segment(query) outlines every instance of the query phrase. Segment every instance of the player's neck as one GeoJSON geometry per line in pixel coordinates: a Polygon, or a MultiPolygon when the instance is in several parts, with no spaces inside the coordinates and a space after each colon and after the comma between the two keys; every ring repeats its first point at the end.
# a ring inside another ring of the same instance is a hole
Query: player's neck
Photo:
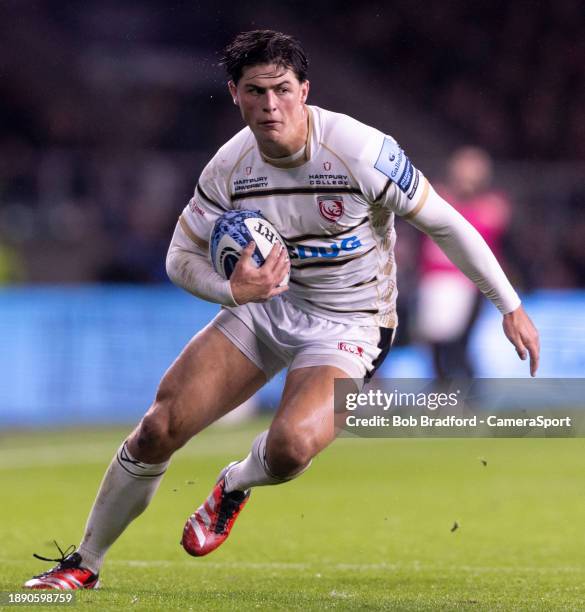
{"type": "Polygon", "coordinates": [[[297,128],[292,131],[291,137],[282,142],[266,141],[262,141],[258,139],[258,145],[262,154],[269,158],[274,159],[286,158],[295,155],[306,146],[309,132],[308,117],[308,111],[305,106],[303,109],[303,116],[297,128]]]}
{"type": "Polygon", "coordinates": [[[284,162],[287,163],[291,162],[295,162],[302,158],[305,158],[307,146],[304,144],[299,150],[294,152],[292,155],[284,156],[272,157],[262,152],[262,156],[264,160],[277,165],[284,162]]]}

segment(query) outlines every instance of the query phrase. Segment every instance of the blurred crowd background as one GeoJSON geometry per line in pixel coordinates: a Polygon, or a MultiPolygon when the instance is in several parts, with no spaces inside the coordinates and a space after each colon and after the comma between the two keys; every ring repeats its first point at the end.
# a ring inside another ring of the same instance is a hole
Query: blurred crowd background
{"type": "MultiPolygon", "coordinates": [[[[585,276],[585,8],[579,0],[548,0],[526,4],[503,1],[393,2],[200,2],[147,0],[137,2],[52,0],[4,0],[0,5],[0,277],[3,282],[72,282],[95,281],[166,282],[163,261],[172,228],[204,164],[220,145],[240,127],[240,119],[225,91],[225,75],[217,65],[219,49],[238,31],[265,27],[280,28],[301,38],[311,56],[312,102],[350,114],[397,137],[415,164],[434,181],[442,181],[449,156],[458,146],[471,144],[484,148],[495,160],[495,183],[514,203],[504,250],[507,268],[521,288],[584,286],[585,276]]],[[[416,237],[406,230],[400,249],[404,292],[409,291],[417,259],[416,237]]]]}
{"type": "MultiPolygon", "coordinates": [[[[18,287],[122,283],[159,290],[169,283],[164,270],[165,254],[174,225],[207,161],[243,124],[226,91],[226,78],[218,63],[221,48],[242,30],[276,28],[299,37],[310,56],[311,103],[351,115],[396,137],[416,166],[476,224],[499,255],[513,282],[524,295],[539,294],[532,312],[544,305],[539,324],[549,343],[547,355],[556,372],[582,372],[585,367],[585,347],[575,348],[582,302],[561,292],[585,287],[585,7],[580,0],[379,2],[287,1],[85,0],[3,0],[0,4],[0,285],[18,287]],[[481,162],[454,173],[454,164],[466,152],[481,162]],[[541,296],[551,289],[563,298],[541,296]],[[494,223],[485,226],[485,209],[494,223]]],[[[168,296],[158,303],[158,294],[108,294],[88,306],[83,293],[70,298],[48,292],[33,303],[29,294],[3,293],[3,331],[12,333],[0,357],[13,386],[1,402],[18,414],[40,407],[75,406],[104,389],[120,391],[119,382],[139,374],[142,366],[118,376],[129,341],[136,339],[126,321],[147,322],[153,341],[131,350],[145,358],[155,343],[161,360],[121,398],[94,401],[115,410],[137,396],[137,388],[150,396],[160,374],[196,327],[188,316],[168,352],[161,350],[171,331],[166,319],[150,324],[152,299],[162,313],[171,312],[168,296]],[[84,390],[69,388],[70,402],[55,380],[70,381],[73,364],[80,369],[74,376],[84,390]],[[30,383],[32,370],[42,377],[30,383]],[[80,316],[86,312],[82,335],[80,316]]],[[[398,343],[421,339],[433,346],[436,372],[451,361],[473,371],[463,356],[478,312],[475,295],[445,276],[451,273],[419,233],[399,221],[398,251],[401,325],[398,343]],[[440,337],[435,312],[450,314],[453,303],[461,305],[457,317],[446,316],[440,337]]],[[[501,360],[492,356],[479,375],[510,375],[509,365],[494,373],[501,360]]],[[[207,318],[210,311],[175,292],[177,304],[191,304],[207,318]]],[[[482,337],[486,343],[499,323],[495,318],[482,337]]],[[[404,362],[407,376],[422,359],[404,362]]],[[[509,348],[498,345],[498,356],[509,348]]]]}

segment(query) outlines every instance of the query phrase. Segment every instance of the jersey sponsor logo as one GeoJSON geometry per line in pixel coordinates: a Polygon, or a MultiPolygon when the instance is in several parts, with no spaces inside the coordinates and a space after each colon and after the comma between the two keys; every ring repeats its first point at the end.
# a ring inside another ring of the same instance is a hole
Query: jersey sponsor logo
{"type": "Polygon", "coordinates": [[[415,169],[415,175],[411,190],[409,191],[407,195],[408,199],[412,200],[417,190],[419,183],[419,171],[415,169]]]}
{"type": "MultiPolygon", "coordinates": [[[[248,190],[254,188],[263,188],[268,186],[268,176],[257,176],[259,177],[246,178],[242,178],[234,180],[234,192],[238,192],[248,190]]],[[[246,172],[248,175],[248,168],[250,168],[250,174],[251,172],[251,167],[247,167],[246,172]]]]}
{"type": "Polygon", "coordinates": [[[363,245],[360,239],[356,236],[350,236],[339,242],[332,243],[327,246],[312,246],[300,245],[294,246],[288,245],[289,255],[291,260],[304,260],[312,258],[323,258],[328,259],[335,258],[346,253],[354,251],[363,245]]]}
{"type": "Polygon", "coordinates": [[[345,186],[349,185],[349,180],[347,175],[337,174],[309,174],[309,184],[312,186],[318,185],[325,186],[345,186]]]}
{"type": "Polygon", "coordinates": [[[319,196],[317,199],[319,210],[322,216],[329,221],[336,222],[343,214],[344,211],[343,196],[319,196]]]}
{"type": "Polygon", "coordinates": [[[191,212],[199,214],[201,216],[205,217],[205,211],[196,203],[194,198],[192,198],[189,203],[189,207],[191,211],[191,212]]]}
{"type": "Polygon", "coordinates": [[[363,357],[364,352],[363,348],[357,345],[350,343],[342,341],[338,343],[338,349],[351,353],[360,357],[363,357]]]}
{"type": "Polygon", "coordinates": [[[374,167],[395,183],[404,193],[408,193],[416,173],[418,178],[416,170],[404,152],[395,140],[386,136],[374,167]]]}

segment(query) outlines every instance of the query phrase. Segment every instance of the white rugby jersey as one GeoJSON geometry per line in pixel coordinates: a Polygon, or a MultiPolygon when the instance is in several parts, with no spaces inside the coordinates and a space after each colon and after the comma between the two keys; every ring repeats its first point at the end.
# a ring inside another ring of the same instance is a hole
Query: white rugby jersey
{"type": "Polygon", "coordinates": [[[180,217],[182,228],[199,246],[206,249],[214,222],[225,210],[238,209],[259,210],[278,230],[287,244],[291,263],[290,289],[285,295],[303,310],[335,321],[394,328],[397,324],[396,307],[396,279],[394,214],[411,217],[423,206],[429,191],[429,182],[412,164],[393,138],[350,117],[308,105],[309,131],[305,154],[296,160],[269,160],[260,151],[252,131],[247,126],[223,146],[204,169],[193,196],[180,217]]]}

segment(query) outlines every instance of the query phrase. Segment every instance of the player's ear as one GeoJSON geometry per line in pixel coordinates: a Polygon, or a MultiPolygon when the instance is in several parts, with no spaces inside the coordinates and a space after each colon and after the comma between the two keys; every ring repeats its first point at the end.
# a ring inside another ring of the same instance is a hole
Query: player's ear
{"type": "Polygon", "coordinates": [[[228,88],[231,96],[235,105],[239,106],[237,87],[233,80],[228,81],[228,88]]]}
{"type": "Polygon", "coordinates": [[[308,80],[304,80],[306,81],[301,82],[301,103],[305,103],[308,97],[308,95],[310,87],[310,83],[308,80]]]}

